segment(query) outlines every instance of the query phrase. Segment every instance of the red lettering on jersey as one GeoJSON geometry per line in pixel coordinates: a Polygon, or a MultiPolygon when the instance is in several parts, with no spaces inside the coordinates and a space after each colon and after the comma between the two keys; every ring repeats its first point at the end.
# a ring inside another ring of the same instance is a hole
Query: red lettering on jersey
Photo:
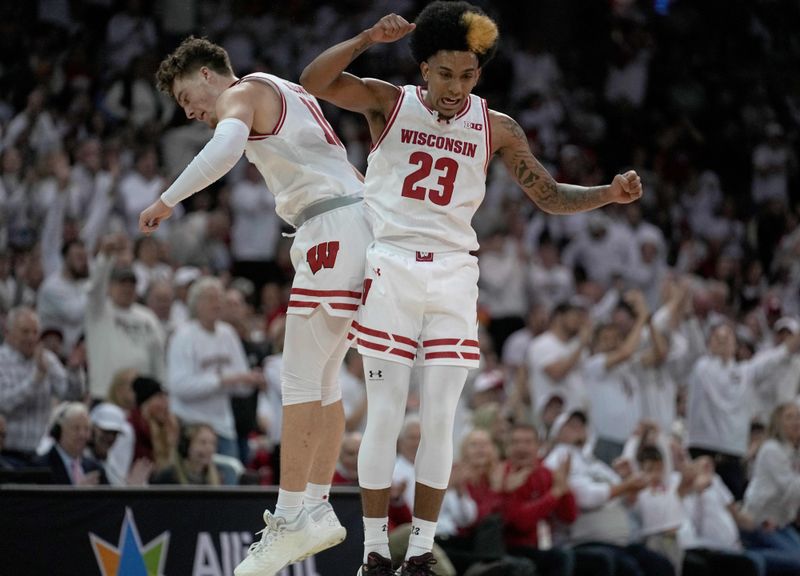
{"type": "Polygon", "coordinates": [[[313,275],[323,268],[333,269],[334,268],[339,249],[339,241],[332,241],[330,242],[324,242],[317,245],[308,250],[307,255],[307,261],[313,275]]]}
{"type": "MultiPolygon", "coordinates": [[[[362,300],[361,302],[364,306],[366,303],[367,297],[372,284],[373,280],[368,278],[363,281],[362,300]]],[[[379,272],[378,270],[378,275],[380,275],[379,272]]]]}
{"type": "MultiPolygon", "coordinates": [[[[474,158],[477,152],[477,144],[448,137],[440,136],[435,135],[408,129],[401,129],[400,138],[401,143],[422,146],[439,149],[474,158]]],[[[473,129],[480,130],[482,125],[478,124],[470,123],[473,129]]]]}

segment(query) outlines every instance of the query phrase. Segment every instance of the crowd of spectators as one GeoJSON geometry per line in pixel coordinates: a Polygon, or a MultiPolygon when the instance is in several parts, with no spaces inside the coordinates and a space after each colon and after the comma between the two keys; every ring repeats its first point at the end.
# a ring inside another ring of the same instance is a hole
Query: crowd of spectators
{"type": "MultiPolygon", "coordinates": [[[[500,21],[502,47],[475,90],[494,108],[518,118],[537,157],[560,182],[597,185],[626,168],[638,170],[646,190],[640,203],[569,216],[551,216],[536,209],[500,169],[490,168],[486,199],[473,221],[482,241],[479,256],[482,367],[470,376],[458,416],[456,440],[462,447],[443,508],[437,540],[438,574],[456,574],[477,566],[506,573],[599,574],[800,573],[800,353],[800,190],[796,152],[800,131],[800,42],[800,6],[796,1],[560,1],[480,3],[500,21]]],[[[274,199],[255,168],[243,160],[225,179],[191,198],[150,238],[137,233],[138,217],[211,137],[204,124],[187,122],[171,99],[155,89],[153,75],[159,59],[190,33],[205,35],[227,48],[236,72],[266,71],[293,80],[315,54],[393,11],[412,18],[424,1],[256,3],[209,0],[40,0],[0,6],[0,402],[0,474],[46,465],[50,481],[67,484],[277,484],[281,421],[280,374],[284,319],[291,276],[288,229],[274,214],[274,199]]],[[[351,350],[340,375],[348,426],[334,483],[357,485],[357,450],[367,414],[361,357],[351,350]]],[[[413,463],[419,438],[417,382],[412,388],[392,493],[392,524],[402,527],[413,509],[413,463]]],[[[361,76],[379,75],[399,84],[420,82],[405,42],[378,46],[353,64],[361,76]]],[[[370,142],[363,118],[323,105],[356,167],[363,171],[370,142]]]]}

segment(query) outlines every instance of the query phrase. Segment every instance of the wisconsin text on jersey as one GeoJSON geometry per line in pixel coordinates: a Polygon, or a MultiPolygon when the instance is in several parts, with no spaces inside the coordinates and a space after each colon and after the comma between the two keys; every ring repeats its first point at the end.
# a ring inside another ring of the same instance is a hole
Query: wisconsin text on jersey
{"type": "Polygon", "coordinates": [[[474,158],[477,150],[477,144],[442,136],[409,129],[401,129],[401,142],[404,143],[441,149],[474,158]]]}

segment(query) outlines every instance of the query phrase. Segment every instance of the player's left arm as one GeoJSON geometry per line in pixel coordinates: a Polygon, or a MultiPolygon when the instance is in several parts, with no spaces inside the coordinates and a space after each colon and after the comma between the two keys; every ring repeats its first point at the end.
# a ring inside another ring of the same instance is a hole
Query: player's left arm
{"type": "Polygon", "coordinates": [[[553,214],[566,214],[591,210],[612,203],[630,203],[640,198],[642,194],[641,180],[634,170],[616,175],[610,185],[589,187],[557,183],[531,152],[526,135],[518,123],[507,115],[490,110],[491,132],[493,147],[492,154],[497,153],[514,179],[532,201],[543,211],[553,214]]]}
{"type": "Polygon", "coordinates": [[[242,156],[254,121],[256,92],[249,86],[238,86],[221,93],[216,104],[216,113],[219,120],[212,138],[165,192],[152,204],[140,214],[139,227],[141,232],[148,234],[156,230],[162,221],[170,217],[174,206],[213,183],[229,172],[242,156]]]}

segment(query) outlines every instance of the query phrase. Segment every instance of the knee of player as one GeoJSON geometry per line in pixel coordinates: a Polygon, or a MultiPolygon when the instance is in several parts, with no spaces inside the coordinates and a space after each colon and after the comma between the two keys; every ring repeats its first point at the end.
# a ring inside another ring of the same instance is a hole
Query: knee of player
{"type": "Polygon", "coordinates": [[[281,376],[282,401],[284,405],[297,404],[307,402],[322,401],[322,388],[321,383],[303,378],[284,372],[281,376]]]}

